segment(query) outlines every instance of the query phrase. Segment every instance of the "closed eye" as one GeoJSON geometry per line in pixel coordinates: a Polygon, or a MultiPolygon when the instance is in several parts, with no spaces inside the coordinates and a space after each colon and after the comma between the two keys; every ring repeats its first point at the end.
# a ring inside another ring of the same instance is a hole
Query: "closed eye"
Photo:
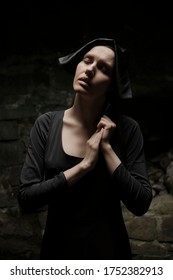
{"type": "Polygon", "coordinates": [[[90,56],[84,56],[83,60],[85,64],[91,64],[93,62],[93,58],[90,56]]]}
{"type": "Polygon", "coordinates": [[[101,62],[100,64],[99,62],[98,68],[105,74],[109,76],[111,76],[112,72],[112,68],[110,67],[108,67],[110,66],[106,64],[101,62]]]}
{"type": "MultiPolygon", "coordinates": [[[[104,61],[101,60],[97,62],[97,68],[104,74],[110,77],[112,74],[112,67],[109,65],[104,61]]],[[[83,61],[85,64],[89,65],[93,63],[94,59],[94,57],[89,55],[85,55],[87,56],[84,56],[83,61]]]]}

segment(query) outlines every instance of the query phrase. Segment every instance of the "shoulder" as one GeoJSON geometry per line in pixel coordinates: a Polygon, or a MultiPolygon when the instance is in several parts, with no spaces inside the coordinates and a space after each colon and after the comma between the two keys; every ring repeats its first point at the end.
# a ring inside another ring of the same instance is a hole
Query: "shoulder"
{"type": "Polygon", "coordinates": [[[51,111],[44,113],[39,116],[38,117],[35,122],[33,127],[31,131],[32,134],[38,134],[44,138],[44,139],[48,136],[49,130],[52,124],[55,117],[60,119],[63,114],[63,111],[51,111]]]}
{"type": "Polygon", "coordinates": [[[122,123],[125,125],[129,125],[136,126],[138,125],[138,122],[134,119],[131,117],[127,115],[123,115],[125,114],[121,115],[117,118],[117,122],[122,123]]]}
{"type": "Polygon", "coordinates": [[[55,117],[57,118],[61,118],[63,114],[64,111],[50,111],[42,114],[36,119],[35,124],[38,124],[44,126],[49,126],[51,122],[52,122],[55,117]]]}
{"type": "Polygon", "coordinates": [[[33,128],[34,128],[39,131],[46,132],[49,128],[51,121],[53,117],[53,112],[47,112],[43,114],[42,114],[39,116],[38,117],[36,120],[33,128]]]}
{"type": "Polygon", "coordinates": [[[125,115],[120,115],[122,116],[119,116],[116,123],[118,132],[120,136],[127,138],[131,137],[132,136],[140,136],[142,135],[139,123],[136,120],[129,116],[125,115]]]}
{"type": "Polygon", "coordinates": [[[39,118],[37,118],[35,123],[44,123],[42,124],[50,122],[51,119],[53,115],[53,112],[49,111],[51,112],[47,112],[42,114],[37,117],[39,118]]]}
{"type": "Polygon", "coordinates": [[[117,125],[122,128],[127,129],[127,128],[130,129],[134,129],[140,126],[139,125],[139,124],[136,120],[131,117],[127,115],[120,115],[118,119],[117,120],[117,125]]]}

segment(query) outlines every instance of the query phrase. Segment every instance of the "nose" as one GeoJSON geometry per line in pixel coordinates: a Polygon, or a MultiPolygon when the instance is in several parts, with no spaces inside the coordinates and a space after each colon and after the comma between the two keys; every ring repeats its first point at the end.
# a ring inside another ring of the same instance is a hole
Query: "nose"
{"type": "Polygon", "coordinates": [[[94,75],[95,74],[94,65],[89,65],[91,66],[88,66],[85,72],[86,75],[90,78],[92,78],[94,75]]]}

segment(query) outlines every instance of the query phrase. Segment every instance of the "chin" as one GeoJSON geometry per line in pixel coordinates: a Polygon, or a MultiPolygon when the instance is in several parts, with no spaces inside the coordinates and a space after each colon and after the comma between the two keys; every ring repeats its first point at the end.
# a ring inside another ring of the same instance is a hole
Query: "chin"
{"type": "Polygon", "coordinates": [[[80,94],[88,94],[89,92],[88,88],[84,86],[76,85],[78,86],[74,86],[74,91],[80,94]]]}

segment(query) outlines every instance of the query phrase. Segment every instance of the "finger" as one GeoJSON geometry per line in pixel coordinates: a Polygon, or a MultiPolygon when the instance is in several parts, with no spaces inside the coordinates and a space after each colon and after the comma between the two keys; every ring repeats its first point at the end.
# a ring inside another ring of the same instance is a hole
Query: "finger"
{"type": "Polygon", "coordinates": [[[97,125],[97,130],[99,131],[106,126],[106,123],[102,118],[97,125]]]}
{"type": "Polygon", "coordinates": [[[99,143],[102,137],[103,132],[103,128],[102,128],[97,132],[96,133],[94,139],[95,144],[96,143],[99,143]]]}

